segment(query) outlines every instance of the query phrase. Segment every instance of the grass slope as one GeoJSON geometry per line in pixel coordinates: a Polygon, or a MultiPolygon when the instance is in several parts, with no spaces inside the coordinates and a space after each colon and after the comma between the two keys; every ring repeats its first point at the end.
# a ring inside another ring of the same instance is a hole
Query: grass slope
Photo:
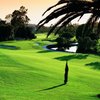
{"type": "Polygon", "coordinates": [[[100,57],[95,55],[85,54],[79,54],[69,53],[59,52],[44,50],[42,46],[50,43],[51,42],[43,41],[40,39],[45,37],[42,35],[38,35],[38,39],[30,41],[19,41],[1,42],[0,45],[0,100],[100,100],[95,96],[100,93],[100,57]],[[69,67],[69,81],[67,85],[60,85],[64,82],[63,81],[65,62],[68,61],[69,67]]]}

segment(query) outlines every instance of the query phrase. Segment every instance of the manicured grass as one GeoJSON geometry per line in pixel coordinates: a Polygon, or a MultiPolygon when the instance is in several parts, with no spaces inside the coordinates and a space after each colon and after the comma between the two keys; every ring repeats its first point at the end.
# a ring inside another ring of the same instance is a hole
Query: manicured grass
{"type": "Polygon", "coordinates": [[[100,93],[100,57],[96,55],[84,54],[67,53],[63,52],[58,52],[45,50],[41,47],[48,44],[50,44],[50,42],[44,40],[45,36],[41,34],[40,34],[36,40],[28,41],[19,41],[1,42],[0,45],[1,45],[0,50],[0,100],[100,100],[95,96],[100,93]],[[67,85],[61,85],[63,82],[64,70],[66,61],[68,61],[69,69],[69,81],[67,85]]]}

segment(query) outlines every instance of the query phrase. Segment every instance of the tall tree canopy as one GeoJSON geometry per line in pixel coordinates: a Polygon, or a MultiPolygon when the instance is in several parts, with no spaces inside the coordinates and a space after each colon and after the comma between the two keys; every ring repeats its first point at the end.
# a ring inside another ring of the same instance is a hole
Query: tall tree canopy
{"type": "Polygon", "coordinates": [[[23,6],[21,6],[19,10],[15,10],[11,13],[13,14],[9,14],[4,18],[12,24],[10,25],[13,25],[15,27],[24,25],[28,23],[30,19],[28,17],[26,14],[27,14],[28,9],[27,9],[23,6]]]}
{"type": "Polygon", "coordinates": [[[23,6],[21,6],[19,10],[15,10],[10,14],[9,14],[5,17],[6,21],[7,22],[11,24],[12,27],[13,25],[12,33],[14,34],[12,35],[13,39],[18,38],[23,38],[27,39],[30,38],[28,39],[32,38],[30,39],[34,38],[34,34],[32,34],[32,32],[30,28],[29,29],[27,25],[30,19],[28,18],[27,13],[28,9],[27,9],[23,6]]]}
{"type": "Polygon", "coordinates": [[[57,26],[60,26],[59,29],[57,29],[55,33],[56,33],[63,27],[69,23],[74,19],[78,17],[79,17],[79,21],[81,19],[84,14],[86,14],[90,13],[91,15],[87,22],[85,27],[83,31],[84,32],[92,27],[93,28],[95,23],[98,22],[98,26],[97,31],[98,35],[100,35],[100,0],[90,0],[92,1],[88,0],[60,0],[58,3],[48,8],[43,14],[43,15],[47,12],[51,10],[52,8],[56,7],[58,7],[54,9],[56,10],[54,10],[47,16],[42,20],[40,21],[38,25],[38,29],[50,21],[61,16],[60,20],[54,25],[53,26],[49,32],[48,31],[48,36],[54,31],[57,26]],[[58,6],[61,5],[60,7],[58,6]]]}

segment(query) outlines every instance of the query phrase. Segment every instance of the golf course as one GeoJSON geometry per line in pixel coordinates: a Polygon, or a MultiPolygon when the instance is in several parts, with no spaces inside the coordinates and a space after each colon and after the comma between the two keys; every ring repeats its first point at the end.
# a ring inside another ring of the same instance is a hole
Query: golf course
{"type": "Polygon", "coordinates": [[[44,38],[47,36],[43,34],[38,34],[36,39],[31,40],[11,41],[0,42],[0,100],[100,100],[97,96],[100,92],[100,56],[91,54],[71,53],[65,52],[61,52],[49,50],[45,50],[43,47],[52,43],[44,38]],[[64,83],[64,73],[66,61],[68,62],[69,70],[68,78],[68,82],[65,86],[63,83],[64,83]]]}

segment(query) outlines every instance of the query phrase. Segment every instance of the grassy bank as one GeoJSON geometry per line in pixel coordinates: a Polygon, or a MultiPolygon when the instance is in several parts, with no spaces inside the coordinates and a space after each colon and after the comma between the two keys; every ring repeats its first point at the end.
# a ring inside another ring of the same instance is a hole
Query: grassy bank
{"type": "Polygon", "coordinates": [[[1,42],[0,45],[0,96],[0,100],[100,100],[95,96],[100,93],[100,57],[96,55],[84,54],[67,53],[63,52],[58,52],[46,50],[42,49],[44,45],[50,44],[50,42],[44,40],[45,36],[43,35],[38,35],[38,37],[36,40],[28,41],[17,41],[1,42]],[[66,61],[68,61],[69,67],[69,81],[67,85],[62,85],[63,81],[64,71],[66,61]]]}

